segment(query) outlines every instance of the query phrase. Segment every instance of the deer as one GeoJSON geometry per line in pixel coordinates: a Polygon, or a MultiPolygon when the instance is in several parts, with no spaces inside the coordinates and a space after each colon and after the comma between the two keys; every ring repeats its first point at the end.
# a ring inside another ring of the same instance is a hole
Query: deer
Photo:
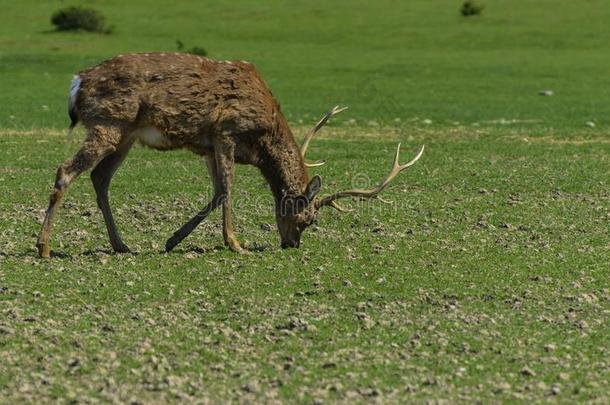
{"type": "Polygon", "coordinates": [[[155,52],[119,55],[79,72],[71,82],[68,103],[70,121],[69,134],[80,121],[86,130],[86,136],[75,155],[59,165],[37,244],[38,255],[43,258],[51,257],[50,234],[59,206],[69,186],[82,173],[91,169],[90,175],[112,248],[116,253],[129,253],[129,249],[122,239],[115,223],[108,198],[111,179],[136,141],[148,147],[163,151],[185,148],[204,158],[213,188],[213,196],[207,204],[166,241],[165,250],[169,252],[186,237],[216,208],[222,207],[223,241],[233,252],[245,253],[235,236],[232,219],[231,194],[235,163],[253,165],[260,170],[274,197],[276,222],[282,248],[299,247],[302,232],[313,223],[318,211],[327,205],[341,211],[348,211],[336,201],[344,197],[375,198],[401,172],[415,163],[425,150],[423,146],[412,160],[405,164],[399,164],[400,143],[396,150],[392,170],[378,185],[370,189],[352,189],[318,197],[322,182],[319,174],[309,178],[308,168],[319,166],[325,162],[307,163],[305,156],[311,139],[332,117],[346,108],[334,107],[306,135],[303,144],[299,147],[274,96],[253,65],[245,61],[217,61],[192,54],[155,52]]]}

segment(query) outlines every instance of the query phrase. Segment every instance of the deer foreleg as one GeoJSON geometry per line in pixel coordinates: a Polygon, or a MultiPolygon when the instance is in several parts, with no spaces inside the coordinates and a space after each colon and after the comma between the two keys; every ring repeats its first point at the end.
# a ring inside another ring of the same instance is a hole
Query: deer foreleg
{"type": "Polygon", "coordinates": [[[234,167],[233,144],[228,142],[217,142],[214,149],[214,158],[207,158],[208,170],[214,185],[214,195],[211,201],[196,215],[172,235],[167,241],[165,246],[166,252],[170,251],[193,231],[210,213],[220,205],[223,207],[223,235],[225,243],[230,249],[236,252],[242,253],[244,252],[234,234],[231,215],[231,188],[233,177],[234,167]]]}
{"type": "Polygon", "coordinates": [[[215,148],[215,155],[217,170],[217,178],[216,182],[220,193],[222,197],[223,219],[223,235],[225,243],[231,250],[240,253],[244,252],[235,236],[233,228],[231,210],[231,191],[233,179],[235,162],[234,159],[234,145],[232,142],[223,140],[216,143],[215,148]]]}

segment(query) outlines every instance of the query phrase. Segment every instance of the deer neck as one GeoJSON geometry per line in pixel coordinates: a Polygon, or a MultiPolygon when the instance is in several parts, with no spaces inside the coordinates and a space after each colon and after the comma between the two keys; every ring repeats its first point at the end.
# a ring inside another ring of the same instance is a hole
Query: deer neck
{"type": "Polygon", "coordinates": [[[305,165],[300,153],[300,150],[289,128],[285,127],[270,136],[269,140],[260,169],[269,184],[276,201],[280,201],[284,195],[301,195],[304,191],[309,180],[305,165]]]}

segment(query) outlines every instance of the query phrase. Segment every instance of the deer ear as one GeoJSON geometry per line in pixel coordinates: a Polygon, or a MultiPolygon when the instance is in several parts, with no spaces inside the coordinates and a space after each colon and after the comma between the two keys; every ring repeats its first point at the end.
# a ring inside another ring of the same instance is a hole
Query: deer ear
{"type": "Polygon", "coordinates": [[[321,178],[319,175],[315,175],[306,187],[304,195],[308,202],[311,202],[315,196],[319,193],[321,186],[321,178]]]}

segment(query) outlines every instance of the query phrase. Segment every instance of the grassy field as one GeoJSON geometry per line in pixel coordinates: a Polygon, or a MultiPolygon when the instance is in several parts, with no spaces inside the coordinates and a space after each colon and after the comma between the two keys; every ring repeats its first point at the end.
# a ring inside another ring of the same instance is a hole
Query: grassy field
{"type": "Polygon", "coordinates": [[[113,183],[112,201],[127,242],[136,254],[112,255],[90,183],[85,177],[70,190],[55,231],[53,260],[37,260],[34,247],[53,167],[77,145],[66,145],[63,136],[34,132],[0,136],[2,198],[0,202],[0,304],[0,390],[10,402],[18,399],[85,398],[155,401],[193,397],[220,400],[240,398],[322,400],[378,397],[384,400],[439,398],[453,400],[541,399],[556,394],[561,400],[608,400],[610,292],[608,286],[610,145],[606,138],[582,139],[528,138],[482,131],[396,133],[337,130],[316,142],[312,157],[327,157],[331,163],[319,170],[328,190],[351,186],[349,178],[383,177],[396,140],[411,144],[427,143],[426,156],[385,195],[396,205],[354,203],[355,214],[340,215],[330,210],[322,212],[316,226],[304,235],[301,249],[282,251],[278,245],[273,218],[270,192],[262,191],[262,179],[253,169],[241,167],[237,174],[235,215],[240,239],[253,253],[240,257],[223,248],[218,212],[170,255],[161,251],[166,238],[204,204],[211,191],[201,163],[186,153],[160,153],[141,148],[134,150],[113,183]],[[358,163],[367,155],[366,171],[358,163]]]}
{"type": "Polygon", "coordinates": [[[370,121],[393,123],[396,118],[409,122],[428,119],[435,125],[449,125],[455,122],[495,126],[500,122],[521,121],[509,125],[539,131],[567,132],[584,128],[586,121],[595,121],[599,130],[607,130],[610,123],[610,54],[610,8],[605,0],[570,1],[566,0],[493,1],[488,4],[481,18],[461,18],[456,0],[370,1],[329,2],[325,0],[292,1],[289,6],[272,1],[205,2],[198,6],[189,1],[166,2],[108,0],[92,3],[107,15],[109,23],[115,26],[115,35],[53,33],[49,15],[66,2],[26,0],[17,2],[1,0],[0,73],[2,79],[0,127],[66,127],[65,96],[73,73],[116,54],[135,51],[176,50],[176,39],[188,46],[204,46],[215,59],[245,59],[255,63],[283,105],[291,120],[311,119],[330,106],[340,103],[352,107],[352,118],[365,125],[370,121]],[[554,97],[539,97],[540,90],[554,90],[554,97]]]}
{"type": "Polygon", "coordinates": [[[609,10],[604,1],[491,1],[480,18],[462,19],[457,12],[459,1],[415,2],[384,2],[291,2],[290,9],[273,2],[209,3],[194,9],[191,2],[151,7],[148,2],[94,2],[116,28],[113,35],[52,33],[48,18],[63,2],[1,2],[0,66],[0,403],[55,401],[160,403],[199,400],[203,402],[420,402],[431,399],[450,402],[548,401],[608,403],[610,388],[610,125],[609,10]],[[328,159],[328,165],[313,170],[323,176],[323,193],[374,182],[386,174],[396,142],[402,141],[405,161],[425,142],[426,154],[384,193],[394,204],[347,202],[356,211],[345,215],[326,209],[303,235],[301,249],[280,250],[269,191],[254,168],[239,166],[234,190],[237,236],[250,253],[238,256],[223,247],[219,212],[215,213],[169,255],[162,251],[166,239],[207,202],[212,189],[201,161],[187,152],[162,153],[135,147],[111,185],[111,203],[124,238],[134,254],[112,254],[88,176],[83,176],[69,189],[52,236],[53,260],[38,260],[34,246],[57,165],[76,150],[79,143],[66,141],[66,92],[71,75],[79,69],[120,52],[175,49],[175,40],[206,47],[214,58],[254,60],[280,100],[299,137],[328,106],[343,102],[351,107],[311,143],[311,159],[328,159]],[[551,98],[537,95],[547,89],[555,91],[551,98]]]}

